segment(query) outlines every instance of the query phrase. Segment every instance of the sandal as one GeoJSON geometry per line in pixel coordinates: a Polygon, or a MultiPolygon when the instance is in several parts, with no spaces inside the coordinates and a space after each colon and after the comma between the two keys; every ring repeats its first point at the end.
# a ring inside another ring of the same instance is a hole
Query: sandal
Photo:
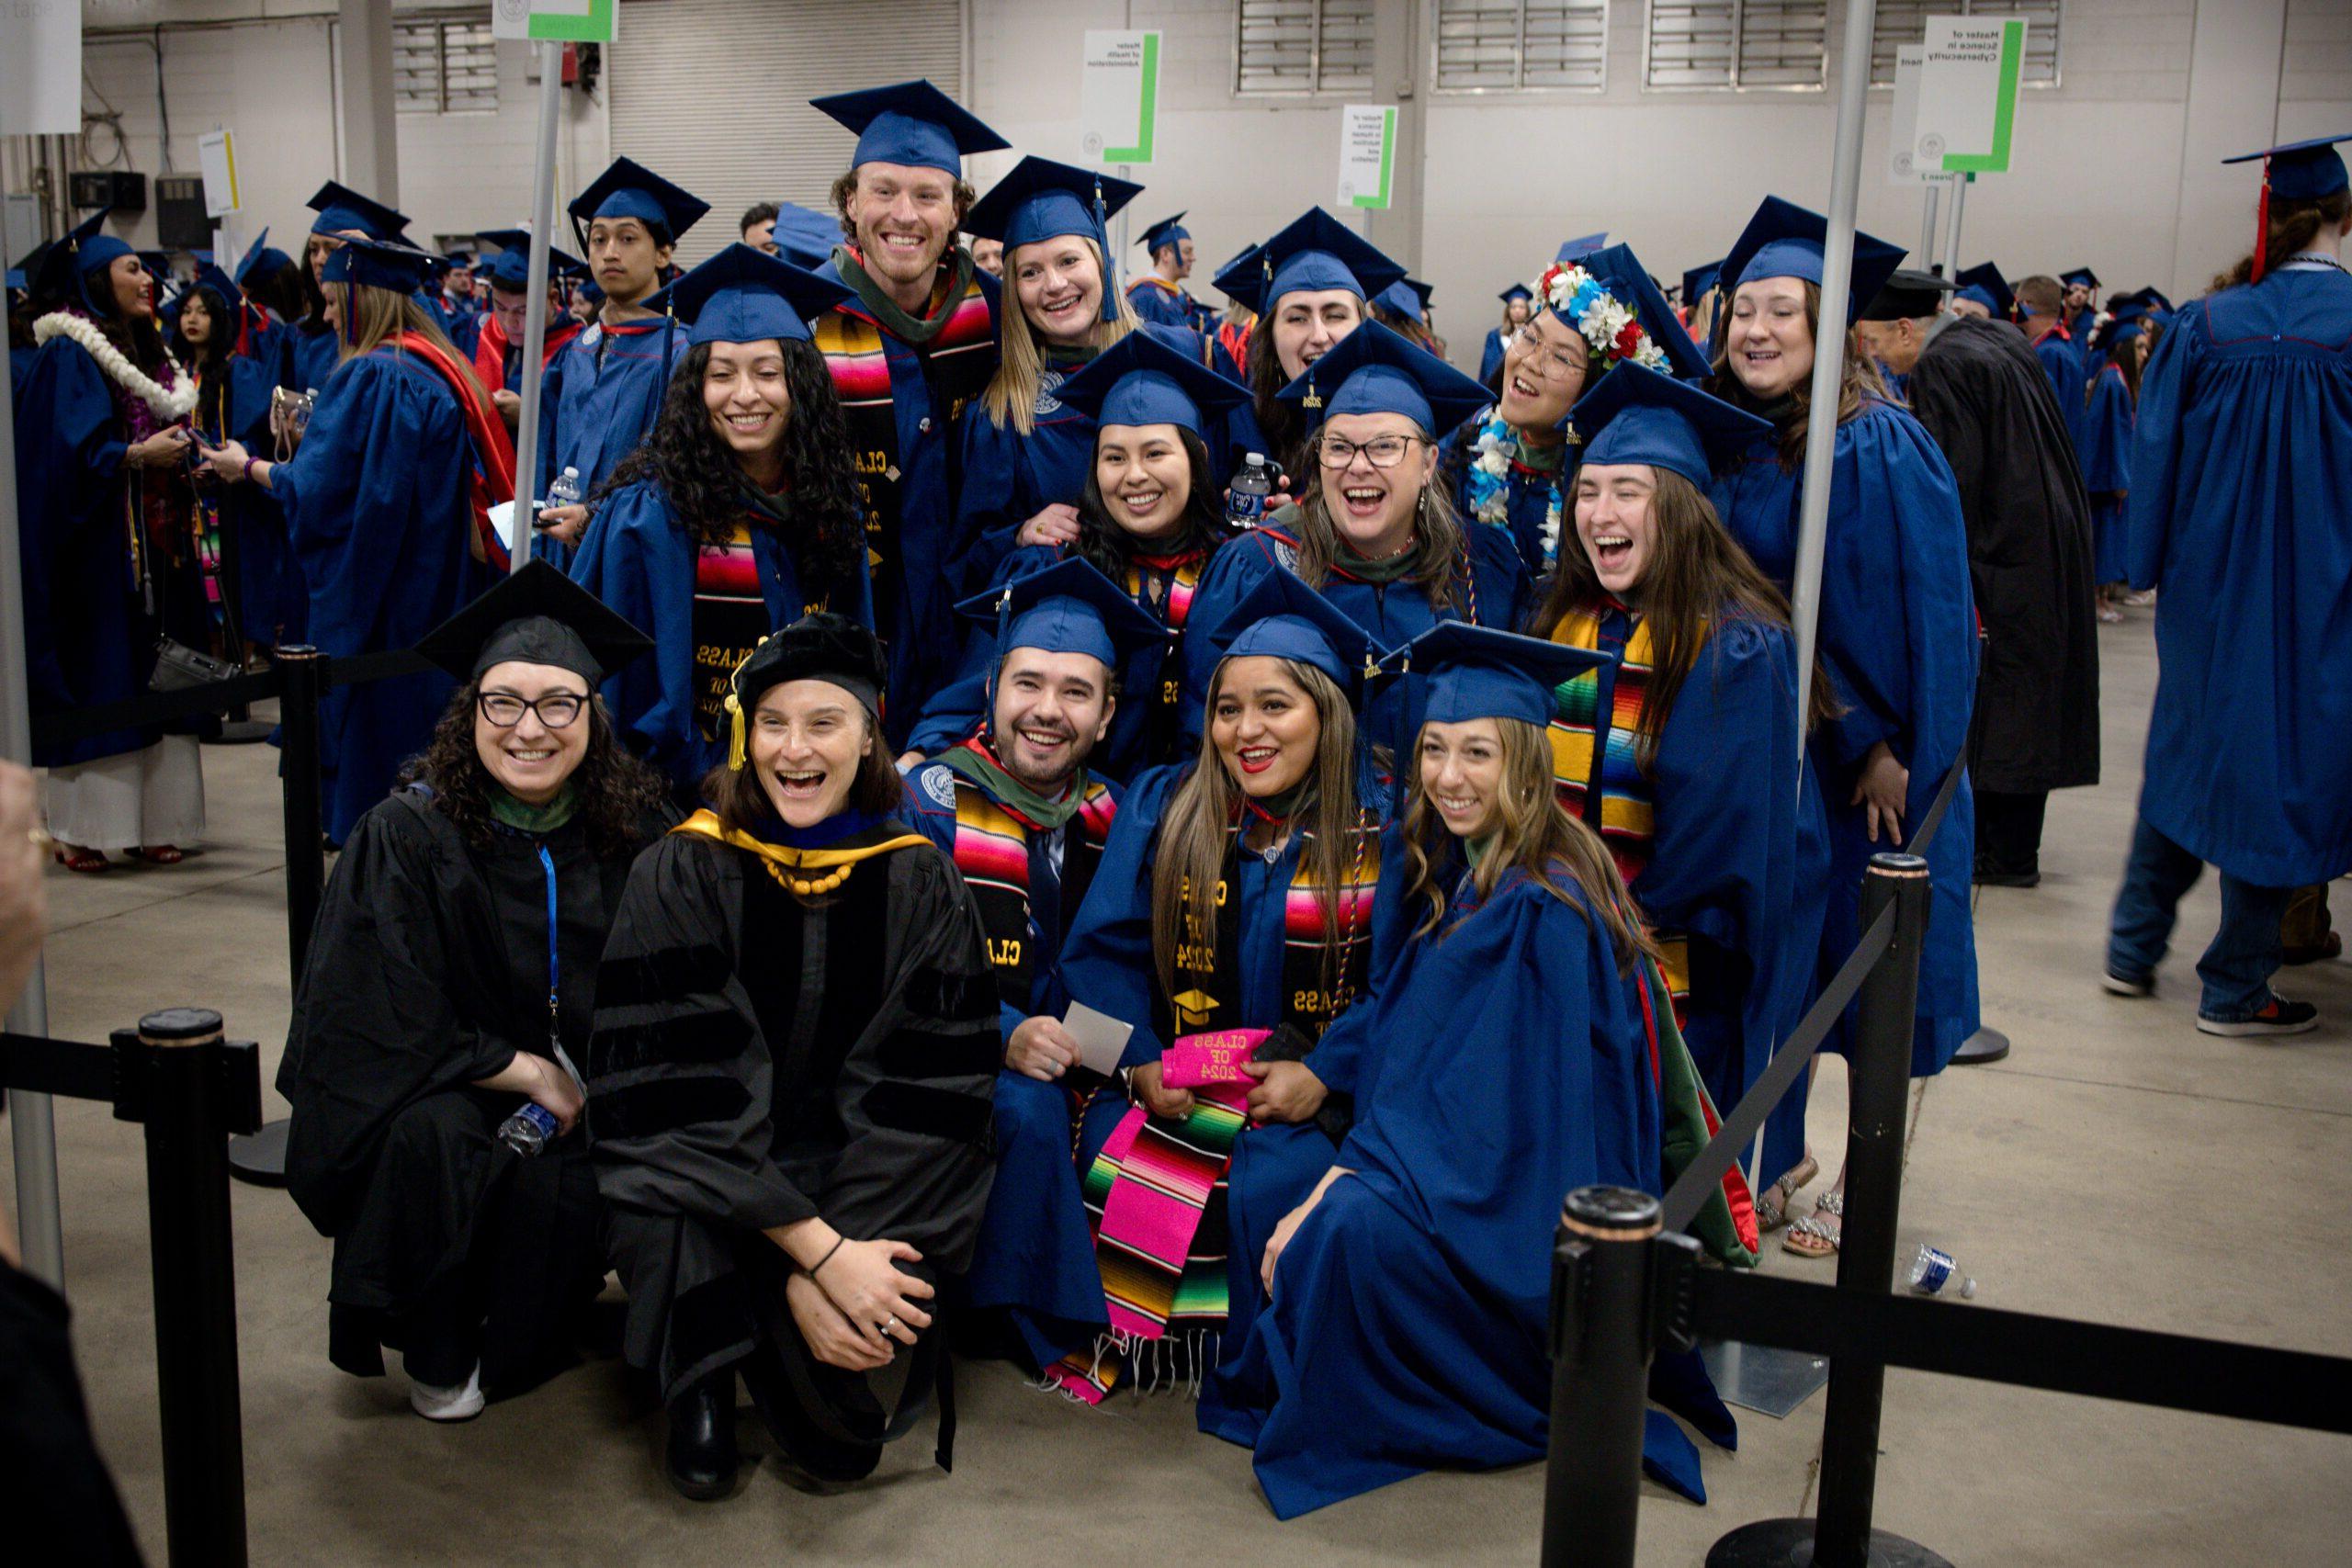
{"type": "Polygon", "coordinates": [[[1816,1159],[1809,1154],[1756,1199],[1754,1209],[1760,1234],[1775,1231],[1789,1224],[1788,1207],[1797,1191],[1820,1174],[1816,1159]]]}
{"type": "Polygon", "coordinates": [[[1782,1241],[1783,1249],[1805,1258],[1825,1258],[1835,1257],[1840,1245],[1842,1227],[1843,1190],[1832,1190],[1819,1199],[1812,1213],[1792,1223],[1782,1241]]]}
{"type": "Polygon", "coordinates": [[[165,866],[180,863],[186,857],[185,852],[174,845],[165,844],[151,847],[136,847],[125,852],[129,856],[153,865],[165,866]]]}
{"type": "Polygon", "coordinates": [[[53,851],[56,863],[79,874],[100,873],[109,869],[111,863],[102,852],[68,846],[62,844],[53,851]]]}

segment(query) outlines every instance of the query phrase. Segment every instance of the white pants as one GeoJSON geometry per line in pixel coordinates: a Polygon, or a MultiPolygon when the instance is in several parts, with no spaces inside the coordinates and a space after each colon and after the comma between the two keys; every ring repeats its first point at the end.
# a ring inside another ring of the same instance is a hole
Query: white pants
{"type": "Polygon", "coordinates": [[[172,735],[139,750],[49,770],[46,789],[48,830],[62,843],[106,852],[119,852],[137,846],[189,846],[202,838],[206,818],[199,745],[193,736],[172,735]]]}

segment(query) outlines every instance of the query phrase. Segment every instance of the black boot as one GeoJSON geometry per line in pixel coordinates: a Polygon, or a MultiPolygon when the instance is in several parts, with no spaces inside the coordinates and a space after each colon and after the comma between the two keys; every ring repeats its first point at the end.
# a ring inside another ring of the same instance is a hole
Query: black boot
{"type": "Polygon", "coordinates": [[[734,1430],[734,1374],[730,1368],[697,1382],[669,1404],[665,1471],[670,1483],[685,1497],[698,1501],[716,1500],[728,1495],[734,1487],[740,1459],[734,1430]]]}

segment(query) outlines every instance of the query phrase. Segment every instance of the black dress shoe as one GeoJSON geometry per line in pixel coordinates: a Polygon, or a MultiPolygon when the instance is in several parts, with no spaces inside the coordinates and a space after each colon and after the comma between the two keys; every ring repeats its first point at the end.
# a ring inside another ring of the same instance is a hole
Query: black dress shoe
{"type": "Polygon", "coordinates": [[[668,1406],[669,1429],[665,1459],[666,1476],[679,1493],[692,1500],[706,1501],[722,1498],[733,1489],[741,1459],[734,1434],[733,1373],[731,1369],[703,1380],[681,1395],[668,1406]]]}

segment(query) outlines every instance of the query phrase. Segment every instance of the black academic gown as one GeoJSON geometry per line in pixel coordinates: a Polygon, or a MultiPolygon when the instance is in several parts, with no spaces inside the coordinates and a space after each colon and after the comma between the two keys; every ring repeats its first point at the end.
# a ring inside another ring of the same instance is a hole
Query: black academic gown
{"type": "Polygon", "coordinates": [[[548,1055],[547,852],[556,869],[558,981],[562,1036],[576,1062],[588,1038],[597,963],[635,852],[599,859],[577,819],[541,838],[497,827],[488,848],[475,848],[421,789],[394,794],[359,818],[325,889],[277,1085],[293,1107],[287,1165],[289,1192],[319,1231],[334,1238],[330,1359],[356,1376],[381,1373],[379,1343],[405,1348],[410,1322],[429,1297],[469,1277],[488,1315],[481,1361],[483,1390],[494,1397],[526,1389],[568,1362],[563,1317],[602,1277],[594,1190],[578,1130],[527,1159],[498,1144],[494,1132],[525,1097],[471,1087],[506,1067],[517,1051],[548,1055]]]}
{"type": "MultiPolygon", "coordinates": [[[[803,1421],[816,1409],[820,1438],[838,1451],[864,1448],[868,1470],[886,1433],[865,1377],[816,1364],[802,1347],[783,1296],[791,1261],[761,1231],[820,1216],[851,1240],[904,1240],[923,1255],[908,1271],[933,1280],[968,1268],[991,1184],[992,1088],[1001,1049],[997,995],[976,909],[952,862],[927,840],[861,860],[835,893],[804,901],[785,891],[751,852],[683,831],[668,836],[636,865],[604,958],[588,1064],[588,1126],[599,1189],[609,1206],[609,1250],[629,1295],[626,1358],[652,1375],[664,1403],[740,1362],[779,1438],[807,1464],[803,1421]],[[786,1370],[795,1384],[782,1409],[775,1397],[786,1370]]],[[[888,821],[874,831],[886,839],[912,831],[888,821]]]]}
{"type": "Polygon", "coordinates": [[[1978,790],[2028,795],[2098,782],[2098,682],[2090,515],[2073,441],[2034,350],[2007,323],[1962,317],[1942,322],[1922,351],[1908,384],[1912,410],[1946,455],[1957,480],[1968,533],[1971,578],[1984,645],[1976,694],[1977,746],[1971,776],[1978,790]]]}

